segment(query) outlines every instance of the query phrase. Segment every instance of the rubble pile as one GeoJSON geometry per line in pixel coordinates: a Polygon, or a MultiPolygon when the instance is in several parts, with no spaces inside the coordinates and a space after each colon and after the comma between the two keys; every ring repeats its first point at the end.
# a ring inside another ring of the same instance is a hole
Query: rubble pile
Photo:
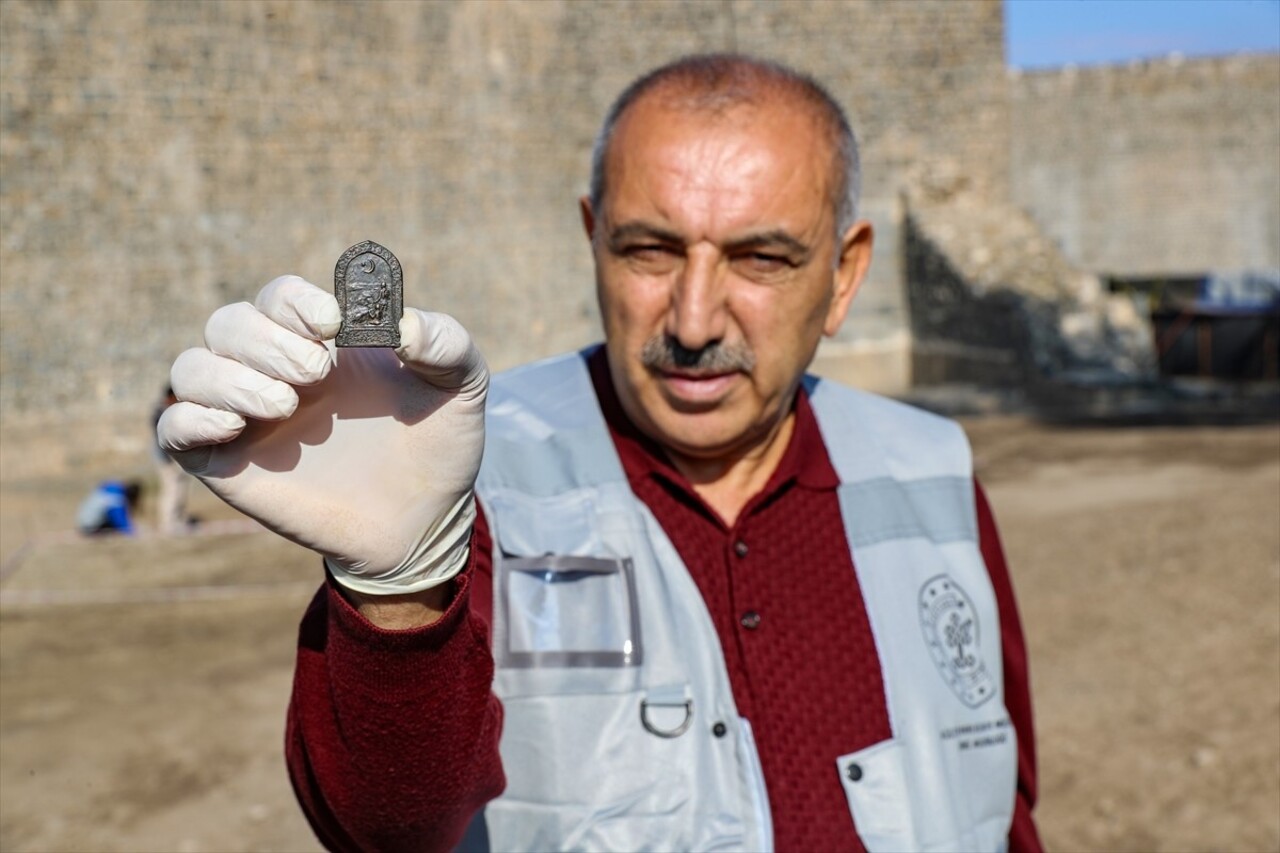
{"type": "Polygon", "coordinates": [[[1106,293],[1098,276],[1074,266],[1031,217],[1000,195],[968,179],[957,164],[936,162],[915,172],[904,194],[908,220],[908,254],[924,255],[907,261],[917,274],[909,276],[914,332],[919,343],[961,341],[974,346],[1019,349],[1027,381],[1050,380],[1109,382],[1146,379],[1155,375],[1156,365],[1150,319],[1130,297],[1106,293]],[[956,323],[987,328],[985,333],[956,328],[956,323]],[[1022,330],[993,327],[1007,322],[1022,323],[1022,330]],[[983,319],[994,312],[996,320],[983,319]]]}

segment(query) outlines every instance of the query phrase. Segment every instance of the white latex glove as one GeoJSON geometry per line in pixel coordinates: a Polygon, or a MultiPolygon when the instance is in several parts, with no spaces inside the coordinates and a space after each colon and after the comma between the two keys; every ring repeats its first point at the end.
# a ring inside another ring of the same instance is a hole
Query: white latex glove
{"type": "Polygon", "coordinates": [[[399,325],[402,344],[398,349],[332,347],[341,321],[336,298],[297,276],[273,279],[258,295],[254,304],[240,303],[217,309],[205,328],[205,348],[188,349],[175,360],[170,377],[179,402],[167,408],[157,427],[160,445],[223,500],[285,537],[324,556],[337,581],[352,589],[374,595],[416,592],[445,582],[465,566],[475,509],[473,489],[484,443],[483,416],[489,371],[466,330],[450,316],[407,309],[399,325]]]}

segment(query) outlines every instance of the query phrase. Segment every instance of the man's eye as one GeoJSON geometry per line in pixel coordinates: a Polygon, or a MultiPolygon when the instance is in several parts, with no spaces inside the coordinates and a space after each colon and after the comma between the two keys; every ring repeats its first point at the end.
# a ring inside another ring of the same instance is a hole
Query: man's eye
{"type": "Polygon", "coordinates": [[[633,244],[622,248],[621,255],[629,264],[638,269],[650,273],[665,273],[674,267],[678,260],[678,255],[671,247],[661,244],[633,244]]]}
{"type": "Polygon", "coordinates": [[[784,256],[762,253],[752,253],[739,257],[736,261],[737,265],[747,273],[762,274],[777,274],[790,269],[793,265],[789,259],[784,256]]]}
{"type": "Polygon", "coordinates": [[[639,259],[656,259],[671,256],[670,250],[665,246],[653,244],[628,246],[624,252],[627,256],[639,259]]]}

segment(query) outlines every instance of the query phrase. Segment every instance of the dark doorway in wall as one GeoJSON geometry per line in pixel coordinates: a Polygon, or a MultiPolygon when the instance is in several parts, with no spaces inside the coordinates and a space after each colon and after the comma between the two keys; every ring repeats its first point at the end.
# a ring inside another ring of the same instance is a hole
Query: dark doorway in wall
{"type": "Polygon", "coordinates": [[[1108,279],[1109,290],[1145,299],[1151,316],[1160,373],[1165,376],[1190,376],[1227,380],[1280,381],[1280,273],[1251,271],[1207,274],[1198,276],[1114,277],[1108,279]]]}

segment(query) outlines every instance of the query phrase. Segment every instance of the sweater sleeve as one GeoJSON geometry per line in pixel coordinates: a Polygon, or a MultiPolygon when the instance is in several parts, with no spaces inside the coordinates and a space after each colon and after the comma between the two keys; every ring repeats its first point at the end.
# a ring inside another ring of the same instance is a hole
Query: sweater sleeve
{"type": "Polygon", "coordinates": [[[1005,701],[1018,740],[1018,779],[1014,814],[1009,836],[1009,850],[1013,853],[1039,853],[1043,850],[1032,815],[1037,796],[1037,770],[1027,651],[1011,580],[993,514],[981,485],[974,480],[981,551],[993,585],[1001,624],[1005,701]]]}
{"type": "Polygon", "coordinates": [[[301,622],[294,682],[286,729],[286,760],[296,797],[319,840],[331,851],[429,851],[454,849],[475,813],[504,789],[505,780],[498,751],[503,709],[491,690],[493,667],[487,622],[472,602],[476,597],[487,610],[492,567],[488,533],[482,517],[472,535],[470,566],[454,580],[449,608],[435,624],[410,631],[386,631],[366,621],[343,597],[331,579],[317,593],[301,622]]]}

